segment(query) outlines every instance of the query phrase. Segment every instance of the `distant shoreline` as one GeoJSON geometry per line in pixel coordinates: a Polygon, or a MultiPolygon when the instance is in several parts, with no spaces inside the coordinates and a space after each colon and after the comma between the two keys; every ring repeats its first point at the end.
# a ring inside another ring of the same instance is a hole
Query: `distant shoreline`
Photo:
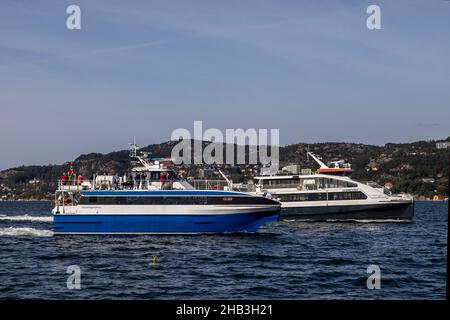
{"type": "MultiPolygon", "coordinates": [[[[50,202],[53,200],[45,200],[27,199],[22,199],[18,200],[0,200],[0,203],[13,202],[50,202]]],[[[439,200],[425,199],[418,199],[414,198],[414,202],[448,202],[448,199],[439,200]]]]}

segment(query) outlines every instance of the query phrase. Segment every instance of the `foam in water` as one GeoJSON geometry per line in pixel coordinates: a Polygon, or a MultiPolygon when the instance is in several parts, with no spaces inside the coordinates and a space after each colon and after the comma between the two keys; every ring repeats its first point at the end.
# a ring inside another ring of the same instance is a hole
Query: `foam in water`
{"type": "Polygon", "coordinates": [[[10,228],[0,228],[0,236],[28,236],[45,237],[52,236],[53,232],[49,230],[44,230],[31,228],[27,227],[18,228],[12,227],[8,227],[10,228]]]}
{"type": "Polygon", "coordinates": [[[0,215],[0,220],[15,221],[26,221],[45,222],[52,222],[52,216],[36,216],[24,215],[14,216],[0,215]]]}

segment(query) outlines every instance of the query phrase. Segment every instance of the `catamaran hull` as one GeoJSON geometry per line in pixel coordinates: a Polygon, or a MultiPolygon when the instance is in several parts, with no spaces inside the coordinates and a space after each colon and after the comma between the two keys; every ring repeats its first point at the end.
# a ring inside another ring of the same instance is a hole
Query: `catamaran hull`
{"type": "Polygon", "coordinates": [[[414,202],[391,202],[389,203],[382,203],[362,205],[339,205],[292,207],[288,208],[282,206],[281,214],[281,218],[317,221],[338,220],[387,220],[412,221],[414,213],[414,202]]]}
{"type": "Polygon", "coordinates": [[[280,220],[279,219],[280,210],[276,209],[267,211],[248,213],[249,212],[228,214],[203,214],[199,215],[193,214],[123,214],[55,214],[53,221],[53,229],[55,235],[62,234],[181,234],[226,233],[255,233],[263,224],[280,220]]]}

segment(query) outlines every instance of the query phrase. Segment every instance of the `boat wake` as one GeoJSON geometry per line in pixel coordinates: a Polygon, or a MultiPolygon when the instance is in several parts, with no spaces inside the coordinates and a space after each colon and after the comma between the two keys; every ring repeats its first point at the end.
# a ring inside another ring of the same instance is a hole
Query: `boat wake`
{"type": "Polygon", "coordinates": [[[19,228],[13,227],[9,227],[7,228],[0,228],[0,236],[27,236],[44,237],[48,237],[53,235],[53,232],[49,230],[45,230],[26,227],[19,228]]]}
{"type": "Polygon", "coordinates": [[[42,222],[52,222],[52,216],[36,216],[24,215],[12,216],[4,215],[0,215],[0,220],[13,221],[23,221],[42,222]]]}

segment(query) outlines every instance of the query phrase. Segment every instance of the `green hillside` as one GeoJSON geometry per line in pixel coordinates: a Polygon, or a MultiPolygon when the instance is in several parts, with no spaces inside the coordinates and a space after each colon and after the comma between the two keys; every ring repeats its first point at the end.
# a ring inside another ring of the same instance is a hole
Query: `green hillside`
{"type": "MultiPolygon", "coordinates": [[[[298,164],[305,168],[313,168],[317,166],[312,160],[308,160],[306,154],[308,150],[322,157],[325,162],[343,159],[351,163],[354,171],[352,178],[362,181],[375,181],[381,184],[388,182],[394,183],[394,192],[405,192],[413,194],[417,197],[430,198],[437,194],[448,198],[449,162],[449,149],[436,149],[436,141],[421,141],[413,143],[395,144],[390,143],[383,146],[379,146],[349,143],[320,143],[310,144],[302,143],[285,146],[279,149],[281,166],[292,164],[298,164]]],[[[57,186],[56,182],[62,173],[68,170],[66,163],[59,165],[33,166],[24,166],[0,171],[0,199],[6,200],[29,199],[51,199],[54,191],[57,186]]],[[[75,170],[86,178],[90,178],[94,174],[115,174],[122,175],[129,169],[131,165],[127,149],[106,154],[95,153],[80,155],[74,162],[75,170]]],[[[257,173],[258,165],[240,165],[238,166],[224,166],[224,171],[236,182],[244,182],[257,173]]],[[[172,148],[178,142],[170,141],[165,143],[149,145],[141,150],[150,152],[153,156],[170,157],[172,148]]],[[[185,165],[179,168],[189,176],[197,176],[200,166],[185,165]]],[[[204,142],[204,147],[209,143],[204,142]]],[[[450,141],[450,137],[445,140],[450,141]]]]}

